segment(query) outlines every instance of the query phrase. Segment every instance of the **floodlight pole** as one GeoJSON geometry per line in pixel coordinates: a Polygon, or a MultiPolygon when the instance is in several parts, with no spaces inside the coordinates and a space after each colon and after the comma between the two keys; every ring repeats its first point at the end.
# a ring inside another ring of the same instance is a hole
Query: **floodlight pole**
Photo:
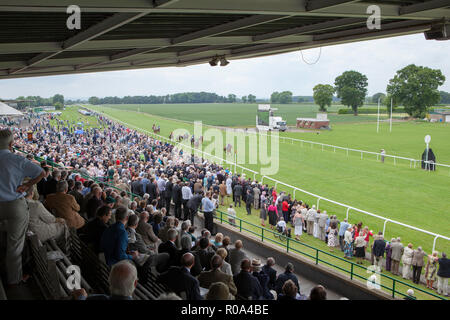
{"type": "Polygon", "coordinates": [[[390,132],[392,132],[392,112],[393,104],[393,100],[391,97],[391,102],[390,117],[390,132]]]}
{"type": "Polygon", "coordinates": [[[379,124],[380,108],[380,98],[381,100],[380,96],[378,99],[378,103],[377,118],[377,134],[379,131],[379,124]]]}

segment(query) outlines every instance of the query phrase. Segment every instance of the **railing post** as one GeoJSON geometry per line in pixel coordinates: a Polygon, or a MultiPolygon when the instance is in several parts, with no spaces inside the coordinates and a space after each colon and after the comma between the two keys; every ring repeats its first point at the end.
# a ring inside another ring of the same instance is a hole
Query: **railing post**
{"type": "Polygon", "coordinates": [[[350,207],[347,208],[346,217],[348,221],[348,219],[350,207]]]}
{"type": "Polygon", "coordinates": [[[384,222],[383,231],[383,236],[386,237],[385,235],[385,231],[386,225],[389,220],[387,218],[384,222]]]}
{"type": "Polygon", "coordinates": [[[220,211],[220,219],[221,225],[223,222],[223,213],[224,212],[220,211]]]}
{"type": "Polygon", "coordinates": [[[288,237],[286,237],[287,241],[287,245],[286,246],[287,252],[289,252],[289,248],[290,238],[288,237]]]}
{"type": "Polygon", "coordinates": [[[351,268],[350,279],[353,280],[353,275],[354,265],[355,264],[351,263],[351,268]]]}
{"type": "Polygon", "coordinates": [[[396,281],[397,280],[393,279],[392,292],[392,297],[395,298],[395,285],[396,281]]]}
{"type": "Polygon", "coordinates": [[[317,210],[319,210],[319,206],[320,198],[318,198],[317,201],[317,210]]]}
{"type": "Polygon", "coordinates": [[[239,220],[240,224],[239,222],[240,226],[240,232],[242,232],[242,219],[239,220]]]}
{"type": "Polygon", "coordinates": [[[435,247],[436,241],[439,236],[438,234],[434,239],[433,246],[433,247],[432,251],[435,251],[435,247]]]}
{"type": "Polygon", "coordinates": [[[318,265],[318,259],[319,253],[318,249],[316,249],[316,253],[315,264],[318,265]]]}
{"type": "Polygon", "coordinates": [[[363,152],[361,152],[361,159],[363,159],[363,152]]]}
{"type": "Polygon", "coordinates": [[[264,239],[264,228],[261,228],[261,232],[262,230],[261,235],[261,240],[263,243],[264,239]]]}
{"type": "Polygon", "coordinates": [[[349,152],[348,154],[349,151],[347,147],[346,151],[347,155],[348,158],[349,152]]]}

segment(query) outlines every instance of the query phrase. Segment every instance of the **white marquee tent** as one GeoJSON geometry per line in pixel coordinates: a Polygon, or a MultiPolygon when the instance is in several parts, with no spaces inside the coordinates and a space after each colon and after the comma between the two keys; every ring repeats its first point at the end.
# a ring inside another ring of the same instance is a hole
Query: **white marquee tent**
{"type": "Polygon", "coordinates": [[[0,116],[23,116],[23,113],[13,108],[2,102],[0,102],[0,116]]]}

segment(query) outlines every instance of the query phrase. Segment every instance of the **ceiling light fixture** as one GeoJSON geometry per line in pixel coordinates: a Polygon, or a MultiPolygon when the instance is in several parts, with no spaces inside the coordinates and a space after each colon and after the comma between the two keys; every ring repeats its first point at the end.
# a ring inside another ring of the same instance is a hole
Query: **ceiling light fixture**
{"type": "Polygon", "coordinates": [[[226,60],[225,56],[224,56],[220,58],[220,66],[225,66],[229,64],[229,61],[226,60]]]}
{"type": "Polygon", "coordinates": [[[219,58],[217,56],[213,58],[209,61],[210,66],[217,66],[218,62],[219,62],[219,58]]]}

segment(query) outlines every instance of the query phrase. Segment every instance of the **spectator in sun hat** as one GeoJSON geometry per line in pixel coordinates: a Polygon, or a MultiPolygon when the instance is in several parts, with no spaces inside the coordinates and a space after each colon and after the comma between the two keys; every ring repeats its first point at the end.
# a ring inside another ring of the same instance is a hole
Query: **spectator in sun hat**
{"type": "Polygon", "coordinates": [[[261,286],[262,290],[262,295],[265,299],[269,300],[273,300],[274,298],[273,294],[270,291],[268,286],[269,282],[269,277],[266,273],[262,271],[262,267],[261,262],[259,259],[252,259],[252,264],[251,262],[252,270],[252,275],[257,278],[261,286]]]}

